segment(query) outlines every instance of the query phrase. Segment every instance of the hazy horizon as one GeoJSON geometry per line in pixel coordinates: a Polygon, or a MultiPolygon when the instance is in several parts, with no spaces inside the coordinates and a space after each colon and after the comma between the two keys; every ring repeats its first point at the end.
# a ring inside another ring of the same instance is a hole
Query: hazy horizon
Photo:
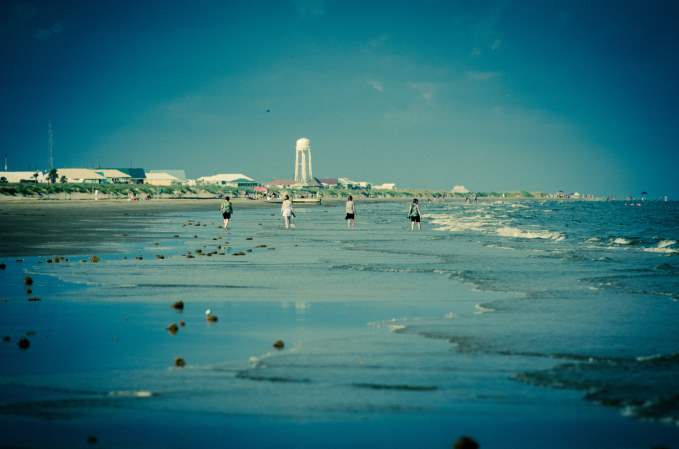
{"type": "Polygon", "coordinates": [[[7,154],[10,170],[43,169],[48,165],[47,122],[53,122],[56,167],[134,166],[155,169],[185,169],[191,178],[222,172],[241,172],[260,180],[292,177],[295,139],[310,137],[316,177],[345,177],[377,183],[394,182],[401,187],[449,189],[458,183],[477,191],[559,191],[622,195],[647,191],[651,197],[679,196],[675,167],[679,166],[677,102],[679,5],[660,2],[550,2],[487,1],[468,4],[457,2],[350,2],[311,0],[275,2],[140,3],[131,8],[116,2],[6,2],[3,6],[2,44],[0,155],[7,154]]]}

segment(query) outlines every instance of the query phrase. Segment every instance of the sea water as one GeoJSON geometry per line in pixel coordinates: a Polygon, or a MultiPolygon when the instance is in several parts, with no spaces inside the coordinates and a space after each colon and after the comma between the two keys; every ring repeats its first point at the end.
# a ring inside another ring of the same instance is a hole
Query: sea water
{"type": "Polygon", "coordinates": [[[460,434],[470,434],[486,447],[641,447],[679,443],[679,203],[648,202],[636,208],[617,202],[523,202],[424,203],[422,231],[411,232],[404,203],[357,203],[357,228],[346,229],[342,206],[298,207],[295,230],[283,230],[276,208],[236,208],[229,232],[220,229],[220,217],[210,212],[160,214],[145,223],[159,238],[145,242],[106,242],[106,228],[96,252],[101,262],[92,263],[87,255],[73,255],[55,264],[40,256],[8,261],[2,276],[0,333],[12,339],[0,345],[0,428],[5,444],[81,448],[91,434],[107,447],[187,447],[206,444],[219,447],[448,447],[460,434]],[[42,300],[28,302],[21,281],[26,273],[34,278],[33,294],[42,300]],[[16,341],[26,334],[31,342],[29,350],[19,351],[16,341]],[[175,336],[166,331],[167,324],[186,322],[175,336]],[[207,307],[220,319],[214,324],[204,320],[207,307]],[[182,299],[186,308],[180,313],[169,306],[182,299]],[[186,359],[186,367],[174,367],[175,357],[186,359]],[[271,346],[278,338],[286,343],[281,351],[271,346]]]}

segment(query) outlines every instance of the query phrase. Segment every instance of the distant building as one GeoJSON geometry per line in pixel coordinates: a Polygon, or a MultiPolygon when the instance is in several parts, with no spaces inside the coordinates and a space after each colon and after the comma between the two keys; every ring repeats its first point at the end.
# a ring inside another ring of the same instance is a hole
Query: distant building
{"type": "Polygon", "coordinates": [[[106,182],[106,178],[93,169],[79,168],[59,168],[57,171],[58,179],[64,179],[68,183],[99,183],[106,182]]]}
{"type": "Polygon", "coordinates": [[[456,185],[452,188],[451,193],[458,194],[466,194],[471,192],[463,185],[456,185]]]}
{"type": "MultiPolygon", "coordinates": [[[[115,183],[131,183],[131,176],[117,169],[96,169],[95,172],[100,175],[104,177],[106,182],[115,183]]],[[[59,177],[62,174],[57,171],[59,177]]]]}
{"type": "Polygon", "coordinates": [[[333,188],[338,186],[338,179],[336,178],[320,178],[319,180],[322,185],[323,186],[329,188],[333,188]]]}
{"type": "Polygon", "coordinates": [[[394,183],[382,183],[384,184],[374,185],[373,184],[372,189],[377,190],[387,190],[391,191],[396,190],[396,184],[394,183]]]}
{"type": "Polygon", "coordinates": [[[115,169],[130,176],[128,182],[135,184],[143,184],[145,180],[146,176],[146,171],[142,168],[117,168],[115,169]]]}
{"type": "Polygon", "coordinates": [[[295,184],[295,180],[285,179],[274,179],[264,184],[268,187],[280,188],[289,187],[295,184]]]}
{"type": "Polygon", "coordinates": [[[147,173],[163,173],[168,174],[181,181],[181,183],[185,183],[188,179],[187,179],[185,171],[180,169],[150,169],[144,171],[147,173]]]}
{"type": "Polygon", "coordinates": [[[8,183],[42,183],[47,182],[47,178],[42,172],[36,171],[2,171],[0,174],[0,179],[5,178],[8,183]],[[35,175],[39,175],[36,177],[35,175]]]}
{"type": "Polygon", "coordinates": [[[215,175],[198,178],[198,183],[209,184],[215,184],[239,188],[252,188],[260,184],[252,178],[244,174],[240,173],[231,174],[225,173],[223,174],[215,174],[215,175]]]}
{"type": "Polygon", "coordinates": [[[366,181],[354,181],[344,177],[340,177],[338,180],[338,186],[349,189],[371,189],[371,184],[366,181]]]}
{"type": "Polygon", "coordinates": [[[157,186],[170,186],[180,184],[182,184],[182,179],[179,178],[169,173],[165,172],[147,172],[146,177],[144,181],[145,184],[157,186]]]}

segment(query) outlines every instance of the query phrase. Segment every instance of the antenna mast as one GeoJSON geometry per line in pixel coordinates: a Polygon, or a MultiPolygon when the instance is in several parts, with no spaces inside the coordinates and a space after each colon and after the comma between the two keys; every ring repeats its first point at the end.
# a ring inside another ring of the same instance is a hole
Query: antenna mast
{"type": "Polygon", "coordinates": [[[49,121],[48,124],[48,139],[49,161],[49,168],[51,171],[54,167],[53,148],[54,144],[53,135],[53,131],[51,121],[49,121]]]}

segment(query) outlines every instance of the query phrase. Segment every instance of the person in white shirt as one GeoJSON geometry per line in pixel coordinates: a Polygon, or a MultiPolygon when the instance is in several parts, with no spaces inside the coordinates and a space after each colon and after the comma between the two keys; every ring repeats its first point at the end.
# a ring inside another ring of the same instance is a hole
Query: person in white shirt
{"type": "Polygon", "coordinates": [[[292,207],[292,202],[290,199],[289,195],[285,195],[284,201],[282,202],[281,209],[281,214],[283,218],[285,229],[289,229],[291,226],[291,219],[295,216],[294,211],[292,207]]]}
{"type": "Polygon", "coordinates": [[[346,216],[345,218],[347,222],[347,228],[349,229],[355,227],[355,213],[356,215],[354,200],[353,202],[353,197],[349,194],[345,207],[346,216]]]}

